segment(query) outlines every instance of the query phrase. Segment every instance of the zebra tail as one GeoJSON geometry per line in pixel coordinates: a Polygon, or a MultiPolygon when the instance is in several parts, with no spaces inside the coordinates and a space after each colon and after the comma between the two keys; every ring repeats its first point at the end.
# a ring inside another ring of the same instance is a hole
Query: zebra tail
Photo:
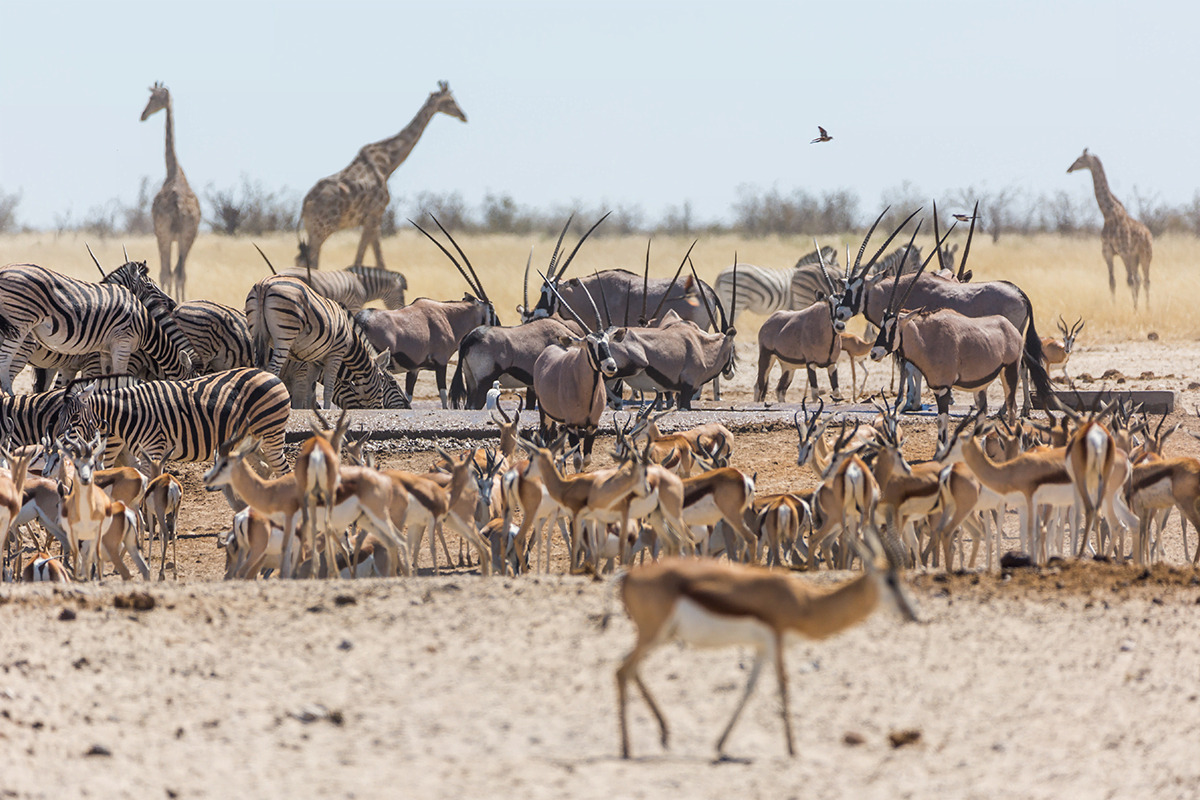
{"type": "Polygon", "coordinates": [[[255,286],[254,291],[256,295],[257,305],[253,318],[247,320],[250,326],[253,345],[253,354],[255,366],[260,369],[268,369],[271,347],[271,338],[266,324],[265,313],[265,293],[263,288],[260,284],[255,286]]]}

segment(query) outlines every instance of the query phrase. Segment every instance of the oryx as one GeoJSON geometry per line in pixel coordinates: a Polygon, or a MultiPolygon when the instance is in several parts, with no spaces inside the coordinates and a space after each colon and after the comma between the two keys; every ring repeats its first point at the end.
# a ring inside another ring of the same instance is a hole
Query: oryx
{"type": "Polygon", "coordinates": [[[870,355],[875,362],[894,352],[909,362],[922,374],[935,394],[938,410],[939,442],[944,442],[948,431],[948,413],[953,387],[976,392],[976,404],[981,411],[986,410],[986,388],[998,375],[1003,382],[1006,408],[1010,422],[1015,421],[1015,396],[1020,368],[1023,363],[1032,376],[1039,392],[1048,397],[1051,389],[1048,376],[1039,359],[1023,346],[1021,334],[1008,318],[999,314],[971,317],[951,308],[935,308],[904,312],[913,305],[910,296],[921,279],[927,260],[912,278],[902,278],[891,283],[889,296],[880,321],[880,331],[870,355]],[[907,283],[903,295],[898,292],[901,279],[907,283]]]}
{"type": "MultiPolygon", "coordinates": [[[[1043,358],[1041,341],[1035,329],[1031,303],[1027,295],[1016,285],[1006,281],[993,281],[966,283],[918,273],[919,277],[906,291],[907,301],[905,308],[927,310],[952,309],[967,317],[1004,316],[1024,338],[1024,349],[1029,357],[1040,364],[1043,358]]],[[[872,226],[863,242],[854,266],[848,271],[846,289],[837,308],[837,317],[843,322],[862,312],[873,325],[879,326],[897,280],[908,282],[907,278],[882,277],[872,280],[868,275],[870,263],[860,268],[861,257],[881,215],[872,226]]],[[[974,226],[973,219],[967,242],[958,270],[958,278],[964,277],[974,226]]],[[[919,384],[910,392],[906,408],[919,408],[919,384]]],[[[935,207],[935,253],[942,258],[942,237],[938,236],[935,207]]],[[[883,248],[917,212],[913,212],[889,238],[883,248]]],[[[1025,391],[1025,409],[1031,405],[1027,381],[1025,391]]]]}
{"type": "Polygon", "coordinates": [[[467,334],[478,327],[499,325],[499,321],[493,305],[465,254],[437,219],[432,218],[462,257],[466,268],[435,238],[414,222],[415,227],[441,249],[456,267],[474,294],[466,293],[461,301],[442,301],[420,298],[405,307],[392,310],[364,309],[355,314],[355,320],[362,326],[373,346],[380,350],[391,350],[393,370],[406,372],[406,392],[411,398],[420,369],[433,369],[442,407],[449,408],[446,386],[446,370],[450,360],[467,334]]]}
{"type": "MultiPolygon", "coordinates": [[[[586,332],[583,336],[563,336],[540,355],[534,364],[533,387],[539,401],[540,431],[543,441],[552,441],[560,426],[566,430],[572,445],[583,439],[582,452],[577,451],[575,458],[576,471],[584,469],[589,463],[598,424],[606,405],[607,397],[604,380],[616,376],[618,364],[611,351],[612,342],[622,342],[627,332],[626,328],[610,328],[601,330],[598,326],[588,326],[569,304],[562,302],[563,307],[586,332]]],[[[598,309],[594,309],[596,319],[600,317],[598,309]]]]}
{"type": "MultiPolygon", "coordinates": [[[[528,306],[528,283],[532,254],[532,249],[525,269],[524,304],[517,309],[522,314],[523,324],[512,327],[479,327],[467,334],[459,345],[458,364],[450,385],[450,402],[453,408],[482,408],[488,387],[498,379],[504,388],[527,388],[526,408],[533,408],[536,404],[536,394],[533,390],[533,366],[540,354],[563,336],[582,336],[586,331],[576,323],[557,316],[533,318],[532,313],[525,313],[528,306]]],[[[551,257],[551,267],[557,264],[563,237],[561,235],[551,257]]],[[[560,269],[565,269],[578,250],[577,244],[560,269]]],[[[586,239],[590,230],[581,239],[579,245],[586,239]]]]}
{"type": "Polygon", "coordinates": [[[818,257],[828,293],[806,308],[799,310],[775,311],[761,326],[758,334],[759,350],[758,373],[755,389],[755,402],[765,400],[769,373],[775,360],[779,360],[782,372],[776,391],[777,401],[783,403],[795,369],[801,366],[806,368],[810,393],[815,401],[818,396],[816,368],[827,368],[832,390],[832,400],[842,401],[838,385],[837,364],[841,351],[840,334],[846,326],[836,316],[838,297],[818,247],[818,257]]]}
{"type": "MultiPolygon", "coordinates": [[[[679,393],[678,408],[685,410],[690,409],[693,395],[706,383],[722,374],[728,379],[732,379],[735,365],[735,343],[736,329],[726,320],[722,309],[720,323],[705,295],[700,296],[712,327],[721,333],[707,333],[697,324],[669,312],[654,327],[629,327],[626,337],[613,348],[622,353],[627,364],[617,375],[633,390],[646,391],[679,393]]],[[[697,274],[689,256],[684,259],[691,267],[693,278],[697,274]]]]}
{"type": "Polygon", "coordinates": [[[645,274],[641,277],[624,269],[611,269],[600,271],[591,276],[562,280],[570,261],[569,257],[556,271],[553,264],[545,277],[537,305],[533,309],[523,308],[523,316],[528,320],[560,313],[564,302],[582,311],[583,324],[597,328],[606,323],[600,316],[598,307],[589,318],[587,297],[607,298],[611,321],[618,319],[643,325],[663,313],[674,310],[682,319],[691,320],[705,330],[709,323],[701,297],[712,307],[722,308],[715,289],[691,275],[680,285],[676,286],[683,267],[683,262],[672,279],[648,279],[649,251],[648,245],[645,274]],[[647,309],[658,309],[648,317],[647,309]]]}

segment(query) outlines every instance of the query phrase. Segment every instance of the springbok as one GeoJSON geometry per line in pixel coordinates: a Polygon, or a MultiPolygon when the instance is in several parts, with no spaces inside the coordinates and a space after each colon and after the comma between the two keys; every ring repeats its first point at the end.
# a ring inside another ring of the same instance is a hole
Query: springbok
{"type": "Polygon", "coordinates": [[[1051,337],[1043,337],[1041,341],[1044,359],[1047,369],[1051,366],[1060,365],[1065,377],[1067,363],[1072,352],[1075,340],[1085,324],[1081,316],[1069,329],[1060,314],[1058,322],[1058,328],[1062,336],[1061,340],[1051,337]]]}
{"type": "MultiPolygon", "coordinates": [[[[663,715],[642,679],[638,668],[649,653],[669,641],[677,640],[699,646],[749,645],[757,654],[742,697],[715,746],[721,756],[726,742],[756,684],[765,663],[773,661],[781,698],[781,714],[789,756],[795,753],[789,710],[784,650],[788,635],[797,634],[809,639],[823,639],[860,622],[873,612],[882,597],[892,603],[907,621],[918,619],[900,581],[899,560],[885,547],[886,564],[876,564],[873,554],[865,547],[857,545],[864,564],[864,574],[828,591],[816,590],[781,571],[695,559],[668,560],[631,569],[619,582],[622,602],[637,631],[637,642],[616,671],[622,758],[630,758],[627,712],[628,683],[632,679],[658,722],[663,748],[668,744],[668,727],[663,715]]],[[[881,544],[875,534],[873,545],[881,544]]]]}

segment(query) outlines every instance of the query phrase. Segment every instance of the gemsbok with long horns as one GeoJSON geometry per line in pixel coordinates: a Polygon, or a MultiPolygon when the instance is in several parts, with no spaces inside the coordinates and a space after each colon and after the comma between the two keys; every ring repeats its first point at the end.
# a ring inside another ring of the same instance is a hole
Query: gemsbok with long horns
{"type": "MultiPolygon", "coordinates": [[[[1019,367],[1020,373],[1025,374],[1025,362],[1041,363],[1043,358],[1041,340],[1035,329],[1031,302],[1026,294],[1016,285],[1006,281],[963,282],[974,228],[973,220],[955,281],[921,273],[915,278],[881,276],[877,278],[870,275],[870,262],[864,266],[858,265],[872,234],[883,215],[871,226],[864,239],[854,266],[847,272],[846,287],[837,308],[838,319],[844,322],[861,313],[874,325],[879,326],[894,294],[894,287],[898,281],[910,282],[903,309],[932,311],[949,309],[971,318],[999,315],[1005,317],[1023,338],[1023,347],[1028,356],[1019,367]]],[[[920,386],[914,380],[906,404],[907,408],[919,408],[920,386]]],[[[940,236],[935,208],[935,255],[944,260],[943,245],[946,237],[940,236]]],[[[880,253],[919,210],[909,216],[892,234],[880,249],[880,253]]],[[[1026,381],[1024,409],[1031,407],[1031,398],[1026,381]]]]}
{"type": "MultiPolygon", "coordinates": [[[[977,408],[986,411],[988,386],[999,376],[1003,384],[1006,409],[1010,422],[1015,421],[1019,371],[1023,363],[1042,397],[1049,397],[1052,392],[1048,376],[1041,364],[1040,343],[1036,354],[1023,344],[1020,331],[1003,315],[968,316],[954,309],[934,306],[930,309],[904,312],[912,306],[909,300],[929,260],[908,281],[904,293],[899,292],[900,280],[891,282],[889,299],[880,319],[880,330],[870,356],[876,362],[890,353],[896,353],[920,372],[933,391],[937,402],[939,442],[946,442],[952,387],[975,392],[977,408]]],[[[940,241],[934,251],[940,253],[940,241]]]]}

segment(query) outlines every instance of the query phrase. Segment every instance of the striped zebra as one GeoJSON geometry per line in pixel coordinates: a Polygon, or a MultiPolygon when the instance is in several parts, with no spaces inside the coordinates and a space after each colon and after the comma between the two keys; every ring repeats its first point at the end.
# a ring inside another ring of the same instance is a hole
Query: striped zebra
{"type": "Polygon", "coordinates": [[[196,354],[188,337],[180,330],[174,318],[177,302],[160,288],[149,276],[147,262],[128,262],[105,274],[97,260],[96,265],[103,276],[102,283],[120,285],[132,292],[147,309],[155,320],[180,351],[186,353],[193,365],[197,364],[196,354]]]}
{"type": "MultiPolygon", "coordinates": [[[[94,379],[109,374],[103,367],[100,353],[74,354],[56,353],[27,341],[25,347],[33,349],[28,358],[28,365],[33,367],[34,374],[33,391],[40,392],[63,386],[78,378],[94,379]]],[[[147,355],[141,351],[135,351],[131,355],[125,375],[141,380],[156,380],[164,378],[147,355]]]]}
{"type": "Polygon", "coordinates": [[[45,437],[56,428],[63,402],[64,392],[63,388],[38,393],[15,395],[0,395],[0,441],[6,442],[8,447],[40,444],[45,437]]]}
{"type": "Polygon", "coordinates": [[[248,325],[244,313],[237,309],[207,300],[195,300],[177,304],[174,314],[176,323],[190,341],[199,361],[199,369],[203,372],[221,371],[254,366],[253,346],[248,325]]]}
{"type": "Polygon", "coordinates": [[[246,298],[246,316],[254,345],[256,364],[278,376],[289,358],[305,363],[305,368],[298,371],[293,392],[297,407],[309,407],[319,373],[324,390],[324,407],[329,408],[340,384],[350,390],[351,408],[408,408],[410,403],[389,369],[391,352],[375,353],[361,329],[340,305],[316,293],[300,280],[285,276],[272,276],[257,282],[246,298]]]}
{"type": "Polygon", "coordinates": [[[199,372],[205,373],[253,366],[252,346],[244,315],[241,311],[208,300],[200,300],[178,303],[161,289],[149,275],[147,264],[143,262],[128,262],[105,275],[103,282],[121,284],[135,294],[152,313],[159,309],[166,311],[159,323],[187,350],[199,372]]]}
{"type": "Polygon", "coordinates": [[[5,321],[0,327],[4,340],[0,347],[0,390],[11,394],[14,379],[28,361],[26,341],[34,339],[50,351],[67,354],[100,352],[106,372],[126,373],[132,352],[141,351],[170,379],[188,378],[195,374],[189,357],[170,339],[145,306],[126,287],[77,280],[35,265],[13,265],[0,269],[0,316],[5,321]]]}
{"type": "Polygon", "coordinates": [[[301,279],[316,292],[344,307],[351,316],[363,308],[367,302],[381,299],[387,309],[394,310],[405,306],[406,278],[401,273],[379,267],[353,266],[339,271],[309,271],[302,268],[286,268],[277,274],[301,279]]]}
{"type": "Polygon", "coordinates": [[[52,427],[55,437],[72,437],[86,442],[99,431],[106,437],[105,464],[132,463],[140,448],[148,458],[181,461],[207,461],[222,442],[251,435],[261,439],[259,455],[277,475],[289,471],[283,456],[284,434],[290,411],[290,395],[280,378],[253,368],[220,372],[188,380],[147,382],[120,388],[105,388],[100,381],[77,381],[53,394],[62,394],[61,409],[52,427]]]}
{"type": "MultiPolygon", "coordinates": [[[[794,310],[808,306],[811,301],[798,305],[793,293],[795,282],[794,277],[810,267],[820,279],[817,252],[813,251],[800,259],[792,269],[777,269],[739,263],[737,267],[737,309],[729,308],[733,298],[734,267],[724,268],[718,275],[715,284],[717,294],[724,308],[729,309],[730,318],[734,318],[743,311],[766,315],[782,310],[794,310]]],[[[827,267],[835,280],[841,277],[841,272],[837,268],[837,254],[834,248],[826,246],[821,248],[821,253],[827,267]]]]}

